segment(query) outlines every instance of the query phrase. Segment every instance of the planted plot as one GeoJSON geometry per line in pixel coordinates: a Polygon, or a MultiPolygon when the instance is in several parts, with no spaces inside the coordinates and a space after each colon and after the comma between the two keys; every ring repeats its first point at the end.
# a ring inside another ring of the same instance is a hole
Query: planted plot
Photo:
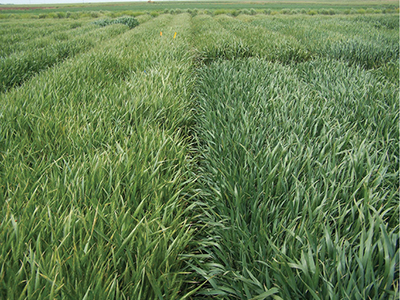
{"type": "Polygon", "coordinates": [[[208,63],[217,59],[226,59],[230,60],[240,58],[253,56],[252,48],[231,32],[223,28],[215,19],[210,16],[201,15],[193,18],[193,31],[194,33],[193,42],[195,49],[195,59],[201,63],[208,63]]]}
{"type": "Polygon", "coordinates": [[[0,92],[4,92],[13,87],[21,84],[36,74],[53,65],[77,54],[88,50],[101,41],[112,37],[127,31],[128,27],[121,25],[113,25],[115,26],[95,30],[94,28],[89,32],[70,39],[54,42],[41,49],[31,48],[14,54],[1,59],[0,64],[0,92]]]}
{"type": "Polygon", "coordinates": [[[1,213],[0,233],[4,238],[1,248],[1,298],[17,298],[21,296],[33,299],[55,298],[72,299],[94,298],[177,299],[195,291],[184,258],[191,250],[193,231],[191,226],[190,199],[195,194],[190,145],[186,139],[185,128],[191,121],[189,99],[191,84],[191,62],[185,37],[190,30],[188,14],[174,18],[164,16],[113,39],[89,52],[40,74],[20,88],[1,95],[0,191],[1,213]],[[171,38],[175,30],[180,33],[180,39],[160,39],[158,33],[160,28],[171,38]]]}
{"type": "Polygon", "coordinates": [[[2,20],[1,23],[0,34],[0,38],[1,44],[0,49],[7,47],[11,44],[18,42],[26,42],[28,38],[37,37],[45,37],[45,36],[56,32],[70,29],[72,24],[76,24],[77,22],[54,20],[42,20],[40,23],[36,20],[20,20],[6,21],[2,20]]]}
{"type": "Polygon", "coordinates": [[[32,50],[36,50],[44,48],[50,45],[58,42],[63,41],[69,40],[88,32],[94,29],[94,26],[83,26],[79,23],[72,26],[73,28],[69,26],[60,30],[53,32],[49,32],[44,29],[41,30],[45,32],[33,32],[29,35],[23,39],[17,42],[3,42],[0,47],[0,57],[4,58],[12,54],[17,53],[23,51],[32,50]]]}
{"type": "Polygon", "coordinates": [[[274,16],[241,14],[234,18],[217,12],[214,17],[194,10],[189,13],[176,12],[138,16],[139,25],[130,31],[128,26],[101,20],[65,21],[18,22],[18,28],[4,20],[0,38],[10,42],[0,63],[0,236],[0,298],[61,299],[397,299],[399,295],[399,212],[398,199],[399,157],[398,48],[398,22],[391,16],[274,16]],[[28,29],[37,37],[25,43],[28,29]]]}
{"type": "Polygon", "coordinates": [[[272,295],[277,299],[313,298],[318,299],[367,299],[396,299],[398,295],[399,224],[398,185],[398,91],[392,84],[382,82],[368,72],[333,61],[306,63],[290,67],[252,59],[246,61],[217,62],[199,71],[197,132],[202,154],[200,167],[205,196],[208,201],[208,234],[204,250],[210,257],[198,269],[212,286],[202,294],[242,299],[264,299],[272,295]]]}
{"type": "MultiPolygon", "coordinates": [[[[261,57],[269,61],[278,61],[283,63],[307,61],[310,57],[310,53],[305,49],[297,39],[282,32],[274,32],[267,28],[259,26],[253,26],[246,21],[241,21],[240,18],[236,18],[225,16],[218,16],[216,18],[223,27],[242,39],[246,44],[251,45],[253,52],[253,56],[257,57],[261,57]]],[[[252,17],[245,16],[246,20],[252,17]]]]}
{"type": "Polygon", "coordinates": [[[341,16],[323,17],[310,17],[286,16],[279,18],[272,18],[259,15],[254,16],[242,15],[235,18],[225,15],[221,15],[214,18],[230,33],[236,35],[245,45],[250,45],[251,50],[251,56],[261,57],[270,61],[278,61],[283,63],[294,62],[301,62],[320,57],[328,57],[346,61],[352,64],[356,64],[368,69],[377,68],[396,62],[399,56],[398,37],[398,30],[392,25],[396,23],[396,16],[388,16],[385,23],[380,16],[365,18],[357,17],[345,18],[341,16]]]}
{"type": "MultiPolygon", "coordinates": [[[[384,22],[381,16],[359,17],[345,17],[340,16],[324,17],[305,17],[289,16],[273,20],[270,18],[256,16],[251,18],[247,17],[249,23],[256,28],[264,28],[264,31],[272,31],[276,34],[281,35],[281,40],[284,36],[292,38],[292,43],[279,42],[282,45],[294,49],[302,49],[301,53],[309,53],[309,55],[316,57],[326,57],[344,60],[352,64],[356,64],[368,69],[376,68],[398,60],[399,55],[398,38],[398,31],[394,24],[398,23],[398,18],[395,16],[387,16],[384,22]],[[318,30],[314,30],[317,26],[318,30]]],[[[254,37],[254,44],[266,43],[260,38],[258,42],[254,37]]],[[[253,30],[250,26],[249,31],[253,30]]],[[[279,40],[279,37],[273,40],[279,40]]]]}

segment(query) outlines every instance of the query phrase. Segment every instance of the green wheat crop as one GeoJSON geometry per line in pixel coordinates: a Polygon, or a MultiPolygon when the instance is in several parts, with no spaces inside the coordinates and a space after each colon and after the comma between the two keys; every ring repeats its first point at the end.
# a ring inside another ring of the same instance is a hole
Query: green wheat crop
{"type": "Polygon", "coordinates": [[[210,281],[211,288],[202,292],[206,295],[218,295],[224,298],[255,299],[266,299],[271,295],[276,299],[396,299],[398,295],[399,231],[398,180],[399,174],[398,91],[395,86],[359,68],[350,68],[345,64],[329,60],[286,66],[253,59],[236,62],[217,62],[199,70],[197,133],[203,157],[200,166],[206,199],[209,229],[204,250],[210,257],[197,267],[199,272],[210,281]]]}
{"type": "Polygon", "coordinates": [[[134,5],[96,6],[101,12],[81,6],[67,8],[74,12],[48,10],[37,20],[28,19],[25,12],[0,20],[0,299],[366,299],[397,299],[399,295],[399,67],[399,21],[389,4],[352,3],[356,10],[342,3],[331,10],[328,1],[311,10],[309,4],[299,3],[292,7],[280,3],[262,4],[203,4],[137,4],[141,11],[132,11],[134,5]],[[93,23],[101,16],[112,18],[136,15],[139,25],[130,30],[127,25],[115,24],[101,28],[93,23]],[[151,6],[151,14],[142,10],[151,6]],[[340,14],[349,7],[349,15],[340,14]]]}
{"type": "Polygon", "coordinates": [[[193,291],[186,288],[191,285],[186,278],[190,272],[184,263],[183,254],[190,254],[193,232],[191,225],[190,199],[196,194],[193,184],[191,149],[187,135],[187,127],[191,119],[189,106],[191,65],[184,36],[189,32],[187,14],[175,18],[164,16],[149,24],[119,36],[74,59],[64,62],[32,79],[20,88],[1,95],[0,189],[1,213],[0,233],[3,238],[0,250],[1,298],[7,298],[120,299],[152,299],[156,298],[175,299],[193,291]],[[182,38],[160,40],[157,31],[160,27],[170,37],[176,30],[182,38]]]}

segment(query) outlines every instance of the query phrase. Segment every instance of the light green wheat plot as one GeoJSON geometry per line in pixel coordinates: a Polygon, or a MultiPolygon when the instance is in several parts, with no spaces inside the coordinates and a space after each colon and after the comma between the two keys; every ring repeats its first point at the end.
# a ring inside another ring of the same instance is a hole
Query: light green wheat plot
{"type": "Polygon", "coordinates": [[[1,295],[11,299],[25,296],[31,299],[59,298],[68,299],[176,299],[189,292],[187,278],[188,270],[181,256],[190,252],[193,233],[191,225],[190,200],[195,193],[193,185],[191,147],[187,138],[187,128],[191,121],[189,102],[191,83],[191,62],[185,37],[189,31],[190,15],[180,15],[179,17],[163,16],[96,47],[92,50],[36,76],[20,88],[1,95],[0,191],[1,211],[1,295]],[[173,41],[160,39],[152,33],[159,28],[170,34],[177,30],[182,38],[173,41]]]}

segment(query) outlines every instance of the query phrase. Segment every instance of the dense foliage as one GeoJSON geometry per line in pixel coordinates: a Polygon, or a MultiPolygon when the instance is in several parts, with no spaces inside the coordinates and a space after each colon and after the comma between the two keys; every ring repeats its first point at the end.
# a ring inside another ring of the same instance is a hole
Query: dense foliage
{"type": "Polygon", "coordinates": [[[106,26],[114,24],[121,24],[126,25],[131,29],[139,25],[139,23],[137,19],[133,17],[125,16],[126,17],[122,17],[115,19],[105,19],[97,20],[92,24],[98,25],[103,27],[106,26]]]}
{"type": "Polygon", "coordinates": [[[237,13],[174,10],[158,14],[136,16],[131,31],[126,23],[131,17],[97,22],[118,23],[100,28],[89,18],[79,22],[65,18],[57,20],[0,20],[0,299],[394,299],[399,298],[399,88],[399,16],[376,14],[333,15],[328,11],[319,15],[250,11],[237,13]]]}

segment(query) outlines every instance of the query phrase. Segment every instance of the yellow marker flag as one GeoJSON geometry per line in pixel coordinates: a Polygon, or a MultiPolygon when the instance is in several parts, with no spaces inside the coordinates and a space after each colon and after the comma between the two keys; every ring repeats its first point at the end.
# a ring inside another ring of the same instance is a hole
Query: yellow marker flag
{"type": "Polygon", "coordinates": [[[162,32],[160,30],[160,37],[162,37],[162,32]]]}
{"type": "Polygon", "coordinates": [[[177,33],[175,31],[173,39],[175,39],[177,33]]]}

